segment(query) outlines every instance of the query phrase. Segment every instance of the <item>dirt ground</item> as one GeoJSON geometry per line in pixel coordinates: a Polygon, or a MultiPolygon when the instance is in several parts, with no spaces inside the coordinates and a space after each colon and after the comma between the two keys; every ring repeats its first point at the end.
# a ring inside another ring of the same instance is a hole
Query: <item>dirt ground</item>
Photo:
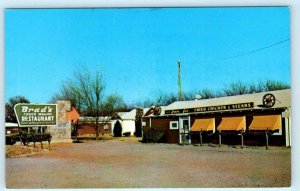
{"type": "Polygon", "coordinates": [[[195,188],[214,187],[218,188],[223,187],[286,187],[290,186],[291,174],[291,149],[283,147],[270,147],[269,151],[262,147],[247,147],[243,149],[236,147],[223,145],[220,149],[214,145],[195,146],[191,145],[181,146],[174,144],[141,144],[137,139],[131,138],[119,138],[121,139],[106,141],[85,141],[84,143],[54,144],[51,145],[52,151],[41,150],[26,157],[23,155],[16,158],[6,157],[6,184],[7,188],[195,188]]]}

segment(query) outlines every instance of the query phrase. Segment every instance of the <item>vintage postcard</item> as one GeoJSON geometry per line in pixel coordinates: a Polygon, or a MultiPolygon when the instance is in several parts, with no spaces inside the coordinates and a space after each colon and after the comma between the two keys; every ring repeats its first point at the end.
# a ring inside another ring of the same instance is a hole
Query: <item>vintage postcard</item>
{"type": "Polygon", "coordinates": [[[290,8],[286,6],[270,7],[202,7],[146,8],[16,9],[4,9],[5,53],[5,122],[6,154],[5,165],[6,187],[11,189],[24,188],[177,188],[291,187],[291,179],[291,67],[290,8]]]}

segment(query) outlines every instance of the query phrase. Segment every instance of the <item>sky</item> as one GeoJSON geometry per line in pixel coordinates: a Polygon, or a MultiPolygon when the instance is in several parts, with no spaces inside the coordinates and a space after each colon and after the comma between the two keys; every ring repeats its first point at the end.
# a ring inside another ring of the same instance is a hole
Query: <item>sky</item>
{"type": "Polygon", "coordinates": [[[190,91],[198,89],[208,88],[216,91],[233,82],[254,83],[270,79],[276,80],[290,84],[290,11],[288,7],[237,7],[233,8],[140,8],[58,9],[5,9],[5,20],[5,95],[6,101],[11,97],[18,95],[24,96],[33,103],[47,103],[59,89],[66,79],[74,77],[74,72],[87,69],[93,72],[98,71],[102,74],[106,86],[105,94],[120,94],[126,103],[130,104],[142,101],[155,96],[155,91],[171,92],[177,94],[177,60],[181,61],[181,78],[183,91],[190,91]]]}

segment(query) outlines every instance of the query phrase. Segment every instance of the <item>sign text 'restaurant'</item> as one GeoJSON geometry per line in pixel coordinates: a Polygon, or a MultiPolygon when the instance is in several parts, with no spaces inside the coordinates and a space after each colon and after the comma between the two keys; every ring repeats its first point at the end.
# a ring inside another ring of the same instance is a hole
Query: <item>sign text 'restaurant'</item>
{"type": "Polygon", "coordinates": [[[20,127],[29,126],[47,126],[56,125],[57,123],[57,112],[56,114],[57,109],[57,105],[55,104],[17,104],[15,107],[15,111],[19,125],[20,127]]]}

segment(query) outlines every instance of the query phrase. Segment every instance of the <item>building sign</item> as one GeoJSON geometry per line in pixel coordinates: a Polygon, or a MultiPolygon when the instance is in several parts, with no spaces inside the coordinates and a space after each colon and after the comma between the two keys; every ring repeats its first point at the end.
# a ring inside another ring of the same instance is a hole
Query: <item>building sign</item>
{"type": "Polygon", "coordinates": [[[18,123],[20,127],[39,126],[50,126],[57,125],[57,105],[55,104],[26,104],[20,103],[22,104],[16,104],[14,108],[18,123]]]}
{"type": "Polygon", "coordinates": [[[160,115],[161,111],[161,107],[159,106],[155,106],[154,109],[153,115],[157,115],[155,116],[160,115]]]}
{"type": "Polygon", "coordinates": [[[167,110],[166,109],[165,114],[177,114],[190,113],[207,112],[219,111],[226,110],[232,110],[241,109],[252,108],[254,107],[254,103],[252,102],[249,102],[245,103],[241,103],[225,105],[211,106],[203,107],[191,108],[183,109],[171,110],[167,110]]]}

